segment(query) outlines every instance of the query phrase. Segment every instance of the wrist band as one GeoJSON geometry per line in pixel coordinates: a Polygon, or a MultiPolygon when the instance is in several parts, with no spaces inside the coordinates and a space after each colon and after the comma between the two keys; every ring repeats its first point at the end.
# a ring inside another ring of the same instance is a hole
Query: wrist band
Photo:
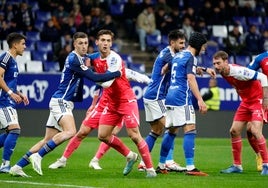
{"type": "Polygon", "coordinates": [[[207,70],[207,68],[202,68],[202,70],[206,72],[207,70]]]}
{"type": "Polygon", "coordinates": [[[11,91],[10,89],[7,93],[10,95],[13,93],[12,89],[11,91]]]}

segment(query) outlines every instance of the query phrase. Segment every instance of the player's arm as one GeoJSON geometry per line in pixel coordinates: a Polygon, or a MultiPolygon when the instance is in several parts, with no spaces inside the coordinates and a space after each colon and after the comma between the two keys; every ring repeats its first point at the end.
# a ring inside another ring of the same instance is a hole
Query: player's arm
{"type": "Polygon", "coordinates": [[[130,80],[135,81],[140,83],[144,83],[148,84],[150,82],[150,78],[147,75],[139,73],[130,69],[127,69],[126,67],[126,75],[129,81],[130,80]]]}
{"type": "Polygon", "coordinates": [[[100,73],[96,73],[92,71],[93,70],[89,68],[85,65],[84,64],[82,65],[78,64],[80,65],[75,65],[71,67],[70,68],[74,71],[92,81],[97,82],[103,82],[108,81],[121,76],[121,72],[119,71],[112,72],[100,73]]]}
{"type": "Polygon", "coordinates": [[[215,79],[216,78],[216,74],[215,70],[207,67],[197,67],[196,71],[196,75],[197,74],[201,76],[203,76],[204,72],[208,73],[211,77],[215,79]]]}
{"type": "Polygon", "coordinates": [[[96,84],[93,95],[92,103],[91,104],[87,111],[87,113],[90,113],[95,107],[97,103],[100,96],[100,92],[102,87],[96,84]]]}
{"type": "MultiPolygon", "coordinates": [[[[10,97],[13,100],[17,103],[21,103],[23,99],[10,88],[7,85],[4,79],[4,76],[5,70],[1,65],[0,69],[0,88],[6,92],[10,97]]],[[[0,63],[2,64],[0,65],[4,64],[6,63],[0,63]]]]}

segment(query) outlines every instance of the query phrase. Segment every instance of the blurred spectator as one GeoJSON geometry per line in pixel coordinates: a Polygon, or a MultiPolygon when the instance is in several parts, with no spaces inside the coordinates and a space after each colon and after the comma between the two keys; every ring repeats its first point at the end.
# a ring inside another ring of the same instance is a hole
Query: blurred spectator
{"type": "Polygon", "coordinates": [[[161,35],[160,31],[156,29],[156,23],[155,19],[154,10],[152,5],[148,5],[147,8],[146,8],[138,15],[136,28],[137,30],[138,35],[140,44],[140,47],[141,51],[145,51],[146,49],[146,35],[148,34],[159,35],[157,36],[161,37],[161,35]]]}
{"type": "Polygon", "coordinates": [[[68,33],[65,34],[61,36],[61,40],[60,45],[62,49],[65,45],[67,45],[68,44],[72,46],[73,44],[72,35],[71,35],[68,33]]]}
{"type": "Polygon", "coordinates": [[[211,30],[209,30],[207,26],[204,18],[200,17],[199,18],[195,26],[194,30],[201,33],[205,35],[207,39],[210,39],[211,35],[211,30]]]}
{"type": "Polygon", "coordinates": [[[136,0],[128,0],[128,1],[124,6],[123,14],[124,22],[124,26],[126,33],[127,38],[130,39],[135,39],[137,38],[136,31],[136,23],[137,17],[139,13],[140,9],[140,6],[138,5],[136,0]]]}
{"type": "Polygon", "coordinates": [[[262,52],[263,47],[262,42],[261,36],[257,30],[257,27],[255,25],[251,25],[249,26],[249,30],[245,35],[245,49],[247,54],[252,55],[256,55],[262,52]]]}
{"type": "Polygon", "coordinates": [[[34,25],[34,21],[32,12],[30,8],[28,7],[27,3],[23,2],[22,3],[21,2],[18,10],[15,16],[15,22],[17,23],[17,27],[22,30],[25,31],[27,31],[27,27],[32,26],[34,25]]]}
{"type": "Polygon", "coordinates": [[[213,8],[213,21],[212,21],[214,25],[222,25],[230,23],[230,20],[228,20],[229,16],[228,18],[228,12],[229,10],[227,11],[225,3],[223,0],[219,0],[217,5],[213,8]]]}
{"type": "Polygon", "coordinates": [[[150,5],[153,5],[153,0],[143,0],[142,3],[139,4],[140,8],[139,14],[140,13],[146,8],[150,5]]]}
{"type": "Polygon", "coordinates": [[[64,46],[59,53],[58,57],[58,61],[60,66],[60,71],[61,71],[63,70],[66,58],[68,55],[72,50],[72,44],[65,44],[64,46]]]}
{"type": "Polygon", "coordinates": [[[94,7],[92,10],[91,17],[92,15],[92,26],[96,28],[98,28],[100,24],[103,20],[103,13],[101,8],[99,7],[94,7]]]}
{"type": "Polygon", "coordinates": [[[11,3],[6,3],[6,6],[4,11],[5,19],[7,22],[11,22],[11,20],[15,18],[16,12],[18,10],[15,10],[13,4],[11,3]]]}
{"type": "Polygon", "coordinates": [[[74,5],[72,0],[64,0],[61,2],[64,7],[66,11],[70,13],[73,9],[73,5],[74,5]]]}
{"type": "Polygon", "coordinates": [[[245,46],[244,39],[242,34],[239,30],[239,24],[235,24],[233,28],[233,30],[228,33],[228,36],[226,40],[226,52],[232,55],[239,55],[244,54],[244,50],[243,52],[245,46]]]}
{"type": "Polygon", "coordinates": [[[92,6],[93,8],[92,1],[90,0],[81,0],[79,4],[80,4],[81,10],[82,15],[84,16],[90,14],[91,12],[92,6]]]}
{"type": "Polygon", "coordinates": [[[204,2],[204,6],[200,9],[199,16],[204,18],[206,21],[207,25],[213,25],[212,21],[213,15],[213,9],[210,1],[208,0],[207,0],[204,2]]]}
{"type": "Polygon", "coordinates": [[[100,23],[98,29],[99,30],[103,29],[110,30],[114,33],[114,38],[116,39],[118,35],[117,27],[110,14],[106,14],[104,17],[104,18],[103,22],[100,23]]]}
{"type": "Polygon", "coordinates": [[[227,7],[228,13],[227,12],[228,16],[228,20],[232,21],[232,18],[235,16],[239,16],[239,11],[238,6],[235,0],[228,0],[226,7],[227,7]]]}
{"type": "Polygon", "coordinates": [[[217,84],[217,79],[212,78],[210,79],[209,80],[209,87],[206,93],[203,94],[202,97],[205,102],[207,106],[208,110],[212,110],[216,111],[220,110],[220,102],[221,104],[220,97],[220,89],[217,84]]]}
{"type": "Polygon", "coordinates": [[[191,7],[187,7],[183,16],[184,17],[182,18],[187,17],[190,19],[192,27],[194,27],[196,22],[198,18],[197,14],[196,14],[194,9],[191,7]]]}
{"type": "Polygon", "coordinates": [[[89,39],[89,44],[93,44],[95,41],[95,35],[97,28],[94,27],[92,23],[92,19],[91,15],[86,15],[85,17],[84,15],[84,20],[82,24],[78,27],[77,31],[85,32],[88,35],[89,39]]]}
{"type": "Polygon", "coordinates": [[[171,7],[170,8],[168,4],[167,6],[166,0],[157,0],[156,4],[154,6],[156,12],[157,12],[159,8],[164,9],[164,10],[167,14],[171,13],[172,10],[171,7]]]}
{"type": "Polygon", "coordinates": [[[171,14],[170,15],[172,19],[172,24],[171,22],[172,28],[171,30],[175,29],[182,28],[182,25],[183,15],[182,15],[177,7],[173,7],[172,10],[171,14]]]}
{"type": "Polygon", "coordinates": [[[262,47],[263,47],[262,51],[268,51],[268,28],[266,28],[262,33],[262,47]]]}
{"type": "Polygon", "coordinates": [[[58,29],[54,26],[54,23],[52,19],[49,19],[42,30],[40,34],[41,40],[49,42],[57,42],[60,38],[60,33],[58,29]]]}
{"type": "Polygon", "coordinates": [[[81,12],[80,9],[80,5],[78,4],[74,4],[73,8],[70,14],[70,17],[71,15],[74,19],[74,22],[77,29],[79,26],[80,26],[83,21],[83,17],[81,12]]]}
{"type": "Polygon", "coordinates": [[[0,12],[0,40],[6,40],[6,38],[9,33],[8,28],[9,30],[9,26],[6,20],[5,19],[4,12],[0,12]]]}
{"type": "Polygon", "coordinates": [[[247,16],[247,17],[251,16],[255,16],[255,9],[256,5],[255,0],[240,0],[238,1],[239,9],[239,15],[242,16],[247,16]]]}
{"type": "Polygon", "coordinates": [[[157,11],[156,12],[155,19],[156,17],[156,27],[159,31],[160,29],[161,35],[168,35],[168,34],[172,28],[172,19],[168,14],[163,7],[159,7],[157,11]]]}
{"type": "Polygon", "coordinates": [[[43,11],[51,11],[57,9],[58,5],[60,0],[44,0],[46,1],[42,0],[37,0],[38,2],[39,9],[43,11]]]}
{"type": "Polygon", "coordinates": [[[62,25],[61,24],[61,29],[60,31],[61,35],[68,34],[70,34],[72,36],[77,30],[77,29],[74,23],[74,18],[70,16],[68,16],[66,20],[65,19],[62,25]]]}
{"type": "Polygon", "coordinates": [[[187,40],[189,39],[190,35],[194,30],[192,26],[191,20],[190,18],[186,16],[186,17],[183,18],[182,28],[184,32],[184,33],[186,36],[187,40]]]}
{"type": "Polygon", "coordinates": [[[56,24],[60,26],[61,25],[63,24],[65,18],[66,20],[69,15],[69,13],[67,12],[62,4],[58,4],[60,5],[57,7],[58,8],[54,10],[52,14],[52,18],[54,19],[54,25],[56,21],[57,22],[56,24]]]}

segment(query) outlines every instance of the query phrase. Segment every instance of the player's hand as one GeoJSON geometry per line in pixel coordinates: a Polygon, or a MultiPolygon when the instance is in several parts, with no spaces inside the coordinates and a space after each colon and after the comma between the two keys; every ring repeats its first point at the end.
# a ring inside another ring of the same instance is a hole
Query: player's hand
{"type": "Polygon", "coordinates": [[[206,72],[213,78],[215,79],[216,77],[216,73],[214,69],[208,68],[207,68],[206,72]]]}
{"type": "Polygon", "coordinates": [[[162,67],[161,71],[161,75],[162,75],[166,74],[169,70],[168,65],[168,63],[167,63],[162,67]]]}
{"type": "Polygon", "coordinates": [[[207,107],[203,100],[199,100],[198,103],[199,108],[199,112],[202,114],[206,114],[207,112],[207,107]]]}
{"type": "Polygon", "coordinates": [[[15,93],[11,93],[10,95],[10,99],[11,98],[18,104],[20,104],[23,100],[20,95],[19,95],[15,93]]]}

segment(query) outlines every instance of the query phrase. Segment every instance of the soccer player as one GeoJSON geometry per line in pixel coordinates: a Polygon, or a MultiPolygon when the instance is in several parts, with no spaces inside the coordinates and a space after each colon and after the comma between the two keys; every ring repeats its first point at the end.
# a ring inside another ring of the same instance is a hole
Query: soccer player
{"type": "MultiPolygon", "coordinates": [[[[186,174],[190,175],[203,176],[207,176],[207,174],[198,170],[194,164],[194,154],[196,130],[195,119],[195,111],[192,102],[192,93],[197,100],[200,113],[205,114],[207,111],[207,107],[203,100],[199,90],[195,75],[197,70],[197,61],[196,56],[205,51],[206,45],[207,40],[203,34],[197,32],[193,32],[190,37],[189,44],[187,48],[181,52],[177,53],[172,60],[171,77],[170,85],[167,92],[165,104],[167,109],[166,122],[166,128],[168,128],[168,133],[164,135],[163,140],[161,145],[160,158],[157,169],[157,171],[164,171],[166,158],[174,140],[180,126],[184,129],[184,143],[183,145],[186,162],[186,174]]],[[[203,69],[212,75],[215,76],[215,72],[211,69],[203,69]]]]}
{"type": "MultiPolygon", "coordinates": [[[[162,72],[163,67],[172,61],[175,54],[176,53],[183,50],[185,47],[185,35],[178,30],[172,30],[168,35],[169,45],[161,51],[154,62],[154,66],[152,72],[152,77],[147,89],[146,90],[143,96],[146,119],[147,122],[149,122],[151,129],[150,133],[148,134],[145,140],[147,142],[150,152],[151,152],[154,146],[156,139],[162,134],[165,127],[165,112],[166,114],[165,100],[167,89],[169,85],[170,79],[170,71],[164,74],[162,72]]],[[[174,141],[172,147],[169,152],[168,158],[166,162],[166,169],[170,171],[182,171],[186,169],[182,167],[173,160],[173,151],[174,141]]],[[[138,166],[139,171],[145,170],[145,166],[142,160],[138,166]]]]}
{"type": "Polygon", "coordinates": [[[217,72],[221,74],[224,79],[231,85],[234,87],[241,98],[241,103],[236,111],[232,125],[230,129],[231,140],[233,159],[233,164],[228,168],[220,171],[223,173],[243,173],[241,154],[242,150],[242,144],[241,133],[244,127],[245,128],[249,122],[251,125],[249,130],[254,137],[258,146],[260,154],[262,158],[263,162],[263,167],[261,175],[268,175],[268,154],[267,150],[266,141],[262,133],[263,121],[263,114],[262,109],[267,110],[268,108],[268,84],[267,77],[262,73],[252,70],[248,68],[233,64],[228,64],[228,54],[223,51],[217,51],[213,56],[213,64],[217,72]]]}
{"type": "MultiPolygon", "coordinates": [[[[248,68],[258,71],[260,68],[263,74],[264,73],[267,77],[268,75],[268,52],[266,51],[256,56],[252,62],[248,65],[248,68]]],[[[247,131],[247,138],[251,146],[255,152],[256,154],[257,171],[262,171],[262,159],[259,150],[258,145],[255,138],[254,137],[251,133],[251,131],[247,131]]],[[[267,123],[267,111],[263,111],[266,113],[264,115],[265,123],[267,123]]],[[[250,129],[250,124],[251,126],[250,122],[247,127],[247,129],[250,129]]]]}
{"type": "Polygon", "coordinates": [[[105,143],[119,152],[126,157],[127,161],[126,167],[124,168],[123,173],[125,175],[129,174],[132,169],[134,164],[138,159],[138,154],[131,151],[117,136],[112,134],[115,125],[123,119],[129,136],[136,145],[146,166],[147,177],[155,177],[156,173],[153,167],[151,156],[147,144],[140,134],[139,127],[139,116],[138,107],[135,95],[131,87],[129,82],[126,77],[125,72],[124,64],[120,56],[115,52],[110,50],[112,42],[114,35],[111,31],[107,30],[102,30],[98,32],[97,39],[96,43],[99,49],[100,53],[100,57],[95,57],[107,61],[108,69],[110,72],[121,70],[123,74],[119,79],[115,79],[105,84],[106,85],[104,91],[108,93],[108,103],[107,107],[100,117],[100,123],[98,131],[98,138],[105,143]]]}
{"type": "Polygon", "coordinates": [[[5,133],[0,134],[0,148],[4,147],[3,148],[3,152],[2,163],[0,169],[0,173],[8,173],[10,169],[10,159],[16,146],[17,140],[20,134],[21,129],[18,122],[18,117],[16,109],[15,110],[16,105],[22,102],[26,105],[28,105],[29,101],[27,97],[17,90],[18,70],[18,66],[16,60],[15,60],[18,55],[22,56],[24,51],[26,47],[25,43],[26,38],[24,35],[17,33],[10,33],[7,37],[7,41],[9,48],[9,50],[0,55],[0,86],[1,90],[0,97],[1,102],[0,105],[0,129],[4,129],[5,133]]]}
{"type": "MultiPolygon", "coordinates": [[[[99,125],[99,121],[100,117],[108,102],[107,92],[101,95],[101,86],[97,85],[94,93],[93,100],[91,105],[88,109],[86,116],[81,125],[79,130],[73,138],[69,142],[65,149],[63,154],[60,159],[53,163],[48,168],[53,169],[61,168],[66,166],[67,160],[72,154],[80,145],[83,139],[87,137],[93,130],[97,129],[99,125]],[[99,96],[100,100],[98,101],[99,96]]],[[[96,170],[102,169],[98,162],[103,155],[109,150],[110,146],[109,146],[102,141],[94,158],[90,161],[89,166],[96,170]]],[[[136,81],[142,83],[148,83],[150,80],[148,76],[139,73],[129,69],[126,69],[126,74],[128,79],[136,81]]],[[[107,72],[107,66],[106,61],[102,61],[101,59],[94,59],[91,63],[95,68],[96,72],[107,72]]],[[[114,127],[113,134],[116,135],[121,129],[124,123],[121,121],[114,127]]],[[[95,55],[99,56],[100,52],[97,52],[89,56],[95,56],[95,55]]]]}
{"type": "Polygon", "coordinates": [[[84,77],[95,82],[101,82],[110,80],[122,75],[120,71],[116,71],[112,73],[98,74],[95,73],[85,65],[86,55],[88,48],[88,35],[82,32],[76,32],[73,36],[74,51],[71,52],[66,59],[65,66],[62,72],[61,79],[58,88],[53,95],[49,103],[50,113],[46,126],[46,132],[44,138],[33,146],[10,170],[10,175],[28,177],[23,171],[22,168],[29,164],[31,160],[33,169],[40,175],[43,175],[41,165],[42,158],[62,143],[75,135],[76,131],[75,122],[72,111],[74,107],[74,102],[81,101],[83,100],[83,79],[84,77]]]}

